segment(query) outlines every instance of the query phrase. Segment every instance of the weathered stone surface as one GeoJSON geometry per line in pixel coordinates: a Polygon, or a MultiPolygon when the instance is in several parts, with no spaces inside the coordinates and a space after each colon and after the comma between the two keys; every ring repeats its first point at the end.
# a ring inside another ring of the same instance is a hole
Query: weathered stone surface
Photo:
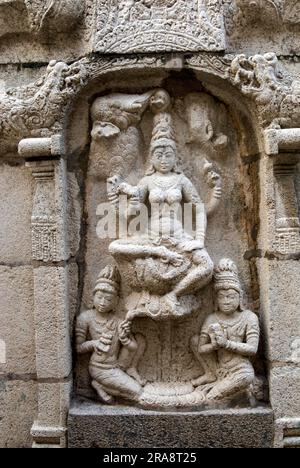
{"type": "Polygon", "coordinates": [[[165,447],[173,448],[272,448],[274,428],[273,413],[268,409],[197,412],[168,413],[147,411],[123,407],[109,408],[90,403],[79,401],[72,404],[69,416],[68,425],[69,448],[85,448],[89,447],[100,448],[161,448],[165,447]]]}
{"type": "Polygon", "coordinates": [[[33,186],[30,173],[25,167],[16,167],[5,165],[0,165],[0,190],[1,194],[0,217],[1,221],[0,226],[0,262],[14,265],[27,263],[31,263],[31,232],[30,225],[31,221],[32,199],[33,186]]]}
{"type": "Polygon", "coordinates": [[[36,370],[35,351],[35,338],[33,308],[34,307],[33,290],[33,274],[32,267],[8,267],[0,266],[0,339],[3,340],[6,346],[6,362],[0,363],[0,374],[16,374],[20,375],[35,374],[36,370]]]}
{"type": "Polygon", "coordinates": [[[299,366],[283,366],[273,367],[270,372],[270,401],[276,418],[299,418],[300,414],[300,396],[299,392],[300,382],[300,370],[299,366]]]}
{"type": "Polygon", "coordinates": [[[12,380],[10,381],[0,377],[0,444],[1,448],[29,448],[33,442],[30,434],[30,430],[34,419],[37,413],[37,383],[31,381],[25,382],[12,380]]]}
{"type": "Polygon", "coordinates": [[[38,402],[38,418],[35,423],[35,426],[44,427],[64,427],[66,422],[66,418],[70,402],[69,402],[72,383],[71,381],[63,383],[38,383],[38,393],[39,397],[38,402]]]}
{"type": "Polygon", "coordinates": [[[112,437],[102,426],[117,433],[117,444],[131,444],[134,423],[141,431],[141,443],[164,446],[180,444],[229,445],[228,432],[233,446],[272,445],[273,429],[269,409],[240,410],[246,406],[253,408],[268,401],[268,385],[277,428],[275,446],[299,446],[299,371],[300,367],[299,276],[300,242],[300,70],[299,66],[300,8],[297,0],[0,0],[0,311],[0,375],[7,386],[8,410],[0,434],[2,445],[29,445],[28,423],[31,414],[34,447],[61,447],[66,445],[66,424],[73,369],[75,378],[74,394],[117,403],[128,397],[136,407],[157,408],[157,413],[128,408],[104,408],[79,402],[70,420],[76,429],[73,443],[112,446],[112,437]],[[148,228],[124,240],[120,232],[108,237],[100,235],[104,201],[107,213],[118,212],[119,220],[128,212],[132,220],[135,208],[147,208],[148,228]],[[194,232],[167,211],[181,206],[190,201],[202,218],[194,232]],[[25,423],[16,435],[12,402],[18,402],[19,384],[26,386],[25,423]],[[191,408],[191,413],[158,413],[162,409],[191,408]],[[38,377],[38,413],[32,389],[38,377]],[[152,209],[153,202],[163,209],[158,217],[152,209]],[[129,210],[120,203],[123,195],[129,202],[129,210]],[[75,348],[82,355],[72,364],[75,348]],[[98,423],[105,436],[98,438],[98,423]],[[170,419],[177,424],[169,433],[170,419]]]}
{"type": "MultiPolygon", "coordinates": [[[[270,362],[291,363],[297,360],[296,355],[297,351],[296,347],[297,341],[300,337],[299,295],[298,290],[300,278],[300,273],[299,262],[295,260],[285,261],[264,259],[259,262],[261,269],[261,274],[267,289],[263,291],[262,302],[266,307],[262,315],[265,326],[266,353],[270,362]]],[[[300,358],[298,362],[300,365],[300,358]]]]}
{"type": "Polygon", "coordinates": [[[69,256],[74,257],[79,253],[80,245],[80,237],[82,225],[82,204],[80,188],[75,174],[69,172],[67,175],[67,198],[66,202],[67,220],[66,226],[68,239],[68,249],[67,251],[69,256]]]}
{"type": "Polygon", "coordinates": [[[70,305],[70,293],[74,299],[74,289],[77,283],[77,271],[76,267],[42,267],[34,269],[35,318],[36,342],[36,355],[37,373],[39,378],[64,378],[69,376],[72,368],[71,339],[71,317],[74,313],[70,305]]]}

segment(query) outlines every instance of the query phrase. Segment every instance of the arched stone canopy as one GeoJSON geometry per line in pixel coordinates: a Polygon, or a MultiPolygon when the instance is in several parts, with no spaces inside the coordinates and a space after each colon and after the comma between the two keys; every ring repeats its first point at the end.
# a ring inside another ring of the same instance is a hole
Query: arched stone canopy
{"type": "Polygon", "coordinates": [[[97,59],[86,64],[85,69],[87,74],[84,83],[77,93],[71,95],[65,112],[62,116],[67,152],[78,154],[89,142],[90,137],[89,116],[91,100],[112,91],[127,92],[143,92],[150,88],[160,87],[172,73],[180,74],[189,73],[189,82],[198,83],[199,89],[202,87],[229,107],[232,114],[241,127],[239,132],[250,135],[247,144],[244,140],[244,145],[250,145],[240,150],[247,156],[257,154],[262,130],[259,124],[259,118],[256,106],[233,85],[230,69],[231,59],[212,57],[208,54],[201,54],[188,58],[179,56],[174,58],[171,56],[131,58],[122,59],[116,58],[111,61],[101,60],[99,64],[97,59]],[[81,129],[80,141],[76,138],[78,125],[81,129]],[[81,136],[85,134],[85,139],[81,136]]]}

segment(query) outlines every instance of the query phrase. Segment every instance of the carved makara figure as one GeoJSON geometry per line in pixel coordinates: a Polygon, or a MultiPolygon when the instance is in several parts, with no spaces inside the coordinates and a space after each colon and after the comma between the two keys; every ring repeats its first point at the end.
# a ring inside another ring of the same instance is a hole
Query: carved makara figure
{"type": "Polygon", "coordinates": [[[137,401],[142,390],[143,382],[137,371],[137,365],[145,349],[145,338],[141,335],[134,336],[131,332],[131,324],[117,317],[115,310],[119,297],[120,280],[119,273],[116,267],[108,266],[99,275],[94,292],[94,309],[81,313],[77,320],[76,331],[76,346],[78,354],[91,353],[89,371],[92,381],[92,385],[101,401],[109,404],[114,401],[114,395],[137,401]]]}
{"type": "MultiPolygon", "coordinates": [[[[135,187],[125,183],[117,176],[109,179],[109,198],[118,209],[119,197],[122,195],[129,198],[129,211],[138,210],[147,205],[147,226],[145,230],[134,234],[125,239],[120,238],[110,244],[110,251],[116,260],[122,273],[133,292],[127,299],[128,320],[138,316],[148,316],[159,319],[180,317],[189,314],[198,307],[194,294],[208,284],[212,277],[213,263],[205,247],[206,223],[207,225],[205,206],[193,184],[178,168],[177,146],[173,135],[171,117],[169,111],[170,97],[164,90],[158,90],[152,97],[151,108],[154,115],[154,126],[150,148],[150,166],[145,175],[135,187]],[[195,210],[196,228],[193,235],[187,231],[182,219],[182,207],[184,203],[195,210]]],[[[218,189],[215,196],[220,200],[220,194],[218,189]]]]}
{"type": "Polygon", "coordinates": [[[141,131],[138,125],[153,93],[149,92],[142,95],[132,95],[116,93],[96,99],[93,104],[91,111],[93,123],[92,135],[91,157],[89,171],[92,173],[105,180],[115,173],[129,174],[140,157],[142,136],[141,131]]]}
{"type": "Polygon", "coordinates": [[[230,397],[240,392],[250,390],[255,378],[254,370],[249,358],[255,356],[258,350],[259,338],[259,322],[257,316],[252,312],[243,308],[242,301],[242,291],[236,266],[231,260],[223,259],[215,270],[214,277],[214,287],[216,298],[216,311],[208,316],[202,328],[200,336],[196,335],[191,340],[191,347],[196,358],[202,366],[205,373],[193,382],[195,387],[201,387],[208,400],[216,400],[230,397]]]}
{"type": "Polygon", "coordinates": [[[278,57],[273,53],[267,53],[263,55],[258,54],[247,58],[244,54],[236,56],[232,62],[231,68],[234,84],[240,87],[241,91],[255,101],[259,109],[259,116],[263,126],[277,129],[284,128],[295,128],[300,126],[300,114],[299,110],[300,96],[300,82],[280,67],[278,57]]]}

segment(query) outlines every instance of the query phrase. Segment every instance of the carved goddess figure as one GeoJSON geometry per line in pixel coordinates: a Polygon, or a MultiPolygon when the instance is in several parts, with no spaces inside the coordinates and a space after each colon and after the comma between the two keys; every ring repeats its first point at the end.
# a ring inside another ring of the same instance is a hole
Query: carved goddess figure
{"type": "MultiPolygon", "coordinates": [[[[165,316],[179,316],[191,312],[188,305],[188,312],[181,299],[185,296],[193,294],[209,283],[212,277],[213,263],[205,247],[206,224],[207,224],[205,207],[196,189],[192,183],[178,168],[177,146],[171,130],[171,115],[166,111],[170,104],[169,94],[162,90],[158,90],[153,96],[151,102],[151,110],[155,113],[154,126],[150,148],[150,167],[136,187],[120,182],[117,177],[110,179],[109,196],[112,202],[117,203],[120,195],[126,195],[135,207],[141,205],[150,207],[146,232],[138,233],[127,239],[119,239],[110,244],[110,251],[118,263],[125,260],[127,271],[133,261],[135,268],[129,279],[132,283],[132,278],[138,278],[139,284],[135,289],[144,290],[144,296],[141,301],[146,301],[145,296],[149,293],[157,293],[162,296],[158,301],[157,310],[149,313],[136,305],[135,311],[131,311],[131,317],[137,315],[154,315],[165,309],[165,316]],[[196,227],[194,235],[186,231],[182,218],[182,207],[184,202],[193,208],[196,215],[196,227]]],[[[152,303],[150,307],[154,308],[153,300],[149,299],[152,303]]]]}
{"type": "Polygon", "coordinates": [[[202,386],[208,400],[220,399],[229,397],[241,391],[248,390],[254,382],[255,376],[253,367],[249,359],[257,354],[259,339],[259,324],[257,316],[252,312],[243,308],[242,301],[242,291],[236,266],[231,260],[223,259],[215,270],[214,279],[214,288],[216,296],[216,312],[208,316],[202,328],[200,336],[194,336],[191,341],[191,346],[193,353],[205,371],[204,375],[193,382],[195,387],[202,386]]]}
{"type": "Polygon", "coordinates": [[[142,391],[143,382],[137,371],[137,364],[144,352],[145,346],[145,338],[141,335],[133,336],[130,328],[131,324],[116,317],[114,310],[117,305],[120,285],[120,277],[116,267],[107,266],[99,275],[94,292],[94,309],[81,313],[77,320],[76,329],[76,349],[79,354],[91,353],[89,372],[92,379],[92,385],[101,401],[110,404],[114,402],[114,395],[137,401],[142,391]]]}

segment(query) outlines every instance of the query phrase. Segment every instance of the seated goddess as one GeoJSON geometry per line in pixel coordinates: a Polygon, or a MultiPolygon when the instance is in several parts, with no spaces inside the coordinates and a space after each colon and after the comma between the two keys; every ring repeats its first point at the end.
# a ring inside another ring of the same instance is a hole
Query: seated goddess
{"type": "Polygon", "coordinates": [[[117,205],[120,195],[129,197],[129,208],[134,206],[137,211],[142,205],[147,207],[148,219],[146,230],[132,235],[125,239],[119,239],[111,243],[110,251],[118,263],[121,273],[138,296],[130,297],[130,317],[145,315],[160,318],[181,316],[192,312],[194,301],[192,295],[200,290],[211,281],[213,270],[213,263],[205,247],[205,240],[207,220],[205,206],[192,182],[177,167],[177,146],[170,130],[170,116],[159,107],[159,101],[164,102],[164,92],[160,91],[152,98],[157,110],[150,148],[150,167],[136,187],[120,181],[116,176],[109,180],[109,199],[117,205]],[[190,209],[189,215],[194,218],[196,228],[187,230],[184,225],[187,218],[182,215],[188,205],[190,209]]]}

